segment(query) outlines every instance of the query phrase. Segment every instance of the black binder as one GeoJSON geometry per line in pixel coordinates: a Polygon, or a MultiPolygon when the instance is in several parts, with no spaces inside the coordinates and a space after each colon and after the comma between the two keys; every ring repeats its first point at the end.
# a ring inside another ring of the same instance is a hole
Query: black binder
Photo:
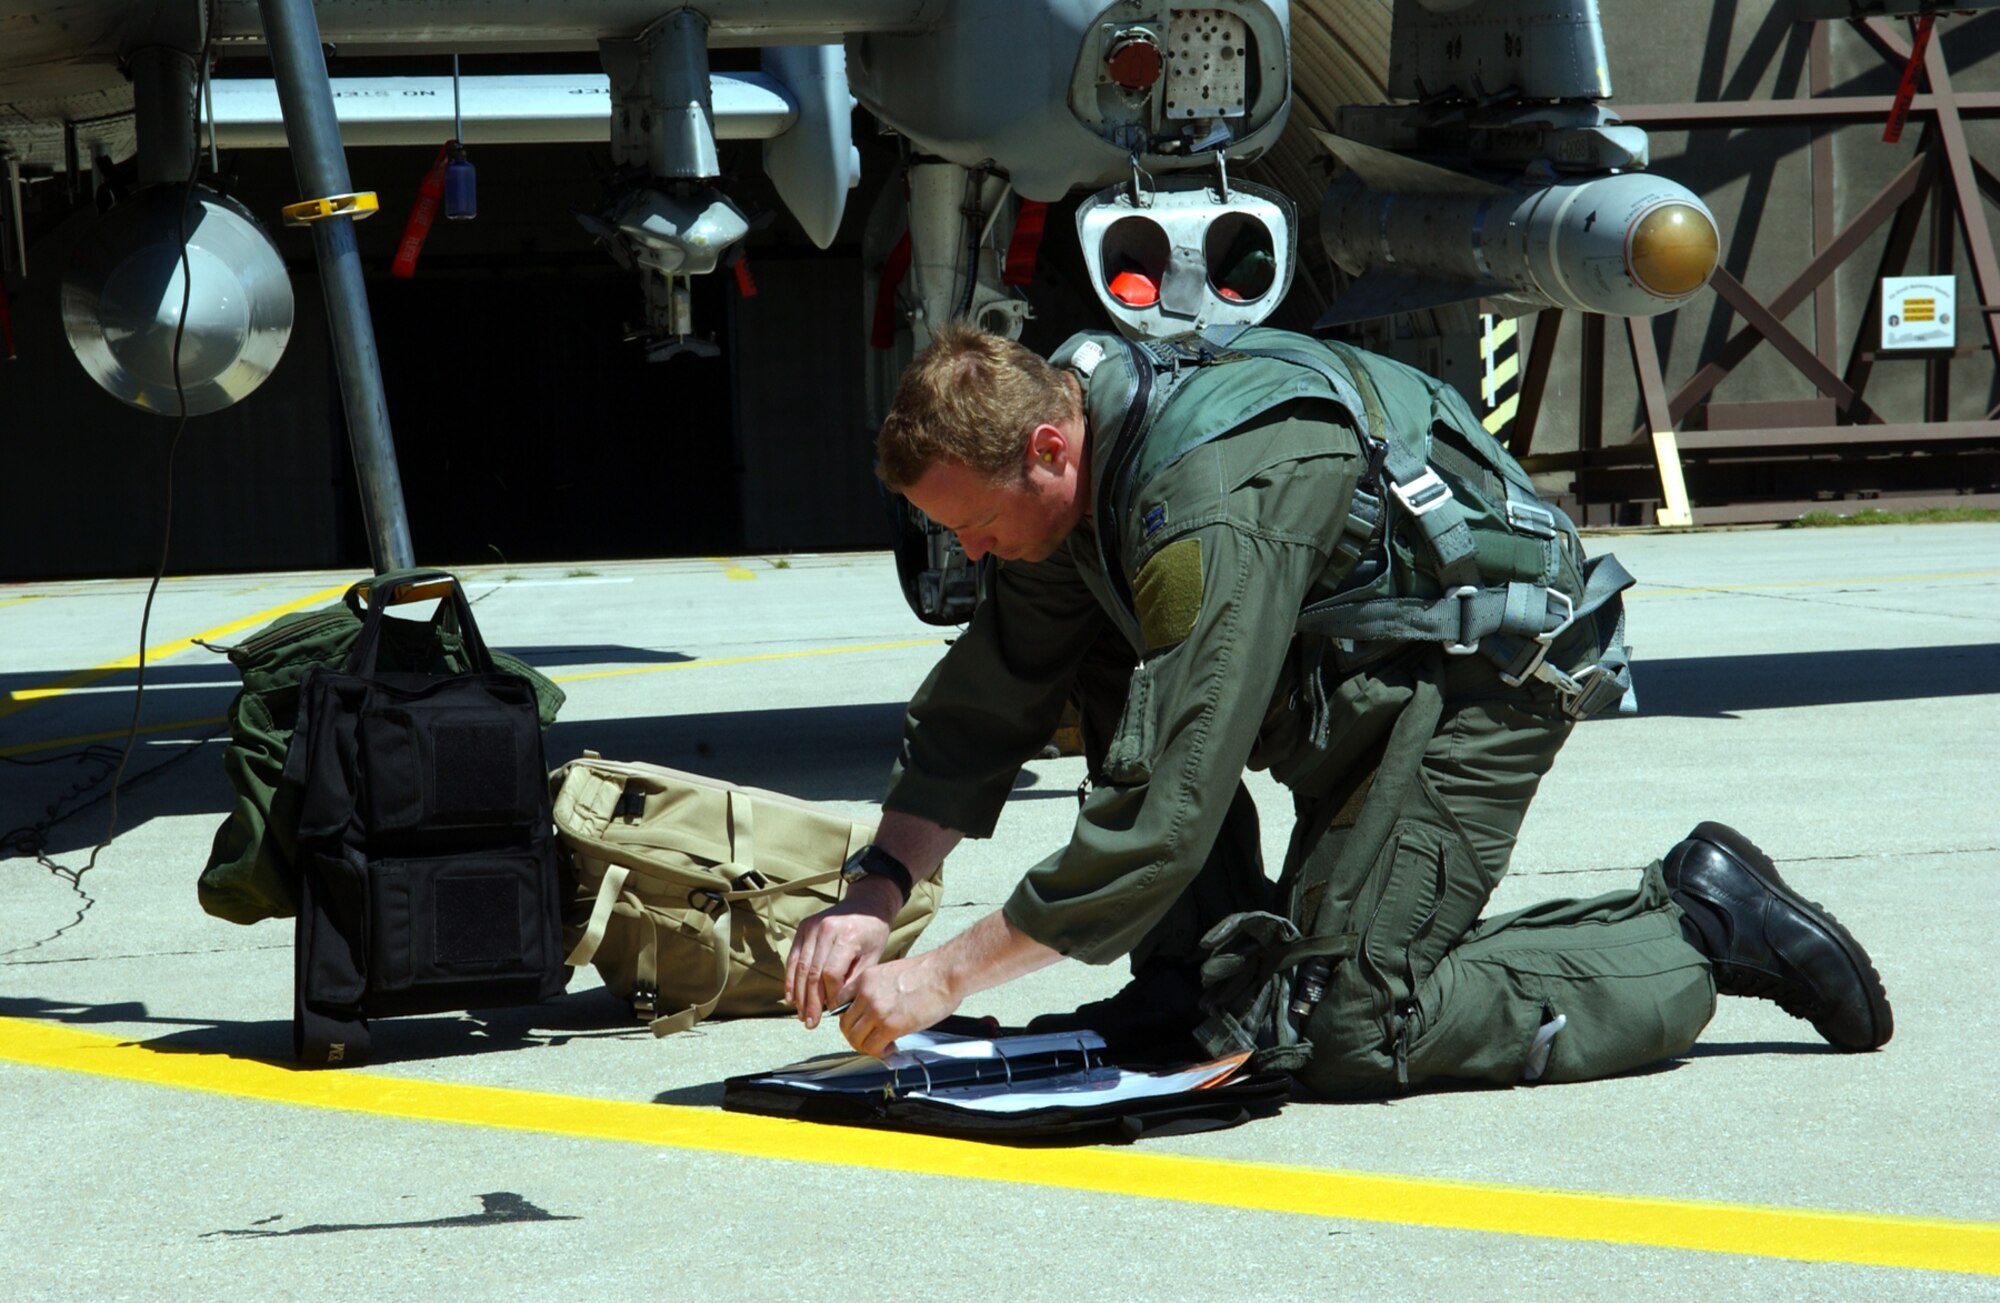
{"type": "Polygon", "coordinates": [[[782,1117],[1002,1141],[1115,1142],[1220,1129],[1278,1113],[1290,1095],[1290,1077],[1274,1072],[1240,1075],[1245,1054],[1207,1064],[1147,1069],[1116,1063],[1106,1056],[1102,1038],[1088,1031],[1065,1036],[1025,1034],[987,1039],[933,1031],[898,1042],[904,1048],[916,1040],[939,1048],[898,1051],[884,1062],[853,1054],[829,1055],[772,1072],[734,1077],[725,1082],[724,1109],[782,1117]]]}

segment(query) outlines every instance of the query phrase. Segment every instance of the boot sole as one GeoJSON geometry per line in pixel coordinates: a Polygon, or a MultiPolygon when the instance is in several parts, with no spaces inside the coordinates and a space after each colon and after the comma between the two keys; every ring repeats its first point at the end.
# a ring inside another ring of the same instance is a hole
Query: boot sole
{"type": "Polygon", "coordinates": [[[1835,940],[1853,968],[1866,976],[1862,984],[1868,1000],[1873,1034],[1867,1044],[1844,1044],[1833,1040],[1817,1022],[1812,1025],[1837,1048],[1857,1053],[1881,1049],[1893,1036],[1893,1014],[1883,983],[1869,956],[1843,925],[1825,907],[1798,894],[1787,885],[1769,856],[1735,829],[1715,822],[1702,822],[1689,835],[1690,840],[1707,841],[1737,858],[1766,889],[1794,908],[1811,916],[1835,940]]]}

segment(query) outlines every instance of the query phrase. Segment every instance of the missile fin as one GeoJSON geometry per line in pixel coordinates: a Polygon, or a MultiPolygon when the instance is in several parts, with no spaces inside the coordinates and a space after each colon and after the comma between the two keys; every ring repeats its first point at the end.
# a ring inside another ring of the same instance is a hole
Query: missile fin
{"type": "Polygon", "coordinates": [[[1314,325],[1315,331],[1401,313],[1434,309],[1480,297],[1508,293],[1503,286],[1369,269],[1333,301],[1314,325]]]}
{"type": "Polygon", "coordinates": [[[1476,196],[1506,193],[1506,187],[1321,130],[1313,132],[1325,148],[1371,190],[1402,195],[1443,195],[1476,196]]]}

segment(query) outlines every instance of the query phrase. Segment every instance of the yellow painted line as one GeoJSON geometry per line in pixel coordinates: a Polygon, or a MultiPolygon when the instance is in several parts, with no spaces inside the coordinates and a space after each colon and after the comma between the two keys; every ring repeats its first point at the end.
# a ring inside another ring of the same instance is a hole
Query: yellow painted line
{"type": "MultiPolygon", "coordinates": [[[[146,651],[145,660],[149,664],[189,649],[199,641],[218,641],[233,634],[268,623],[280,616],[311,606],[324,604],[344,593],[349,585],[343,583],[179,640],[161,644],[146,651]]],[[[0,700],[0,718],[15,713],[36,701],[61,695],[138,666],[140,657],[136,654],[74,673],[51,683],[10,693],[6,700],[0,700]]]]}
{"type": "Polygon", "coordinates": [[[682,670],[787,660],[821,656],[875,652],[938,645],[945,639],[936,638],[758,654],[677,662],[582,673],[557,677],[552,680],[558,684],[682,670]]]}
{"type": "Polygon", "coordinates": [[[1598,1194],[1102,1149],[1037,1149],[798,1122],[679,1106],[586,1098],[336,1071],[306,1071],[265,1062],[137,1044],[110,1036],[0,1017],[0,1058],[31,1066],[284,1104],[390,1118],[852,1168],[964,1179],[1326,1218],[1858,1265],[2000,1276],[2000,1224],[1598,1194]]]}
{"type": "MultiPolygon", "coordinates": [[[[0,748],[0,757],[18,756],[34,752],[85,746],[102,741],[115,740],[121,741],[129,734],[126,728],[111,730],[49,740],[17,744],[0,748]]],[[[143,725],[135,731],[141,735],[196,729],[226,723],[226,717],[207,717],[198,719],[143,725]]]]}
{"type": "Polygon", "coordinates": [[[754,581],[758,577],[755,573],[732,559],[723,557],[709,557],[708,560],[724,566],[724,574],[727,579],[738,581],[754,581]]]}
{"type": "Polygon", "coordinates": [[[1920,574],[1852,577],[1804,581],[1786,581],[1737,585],[1699,586],[1658,584],[1650,586],[1642,582],[1638,587],[1627,591],[1626,596],[1677,596],[1720,593],[1753,593],[1768,590],[1981,579],[2000,577],[2000,569],[1920,574]]]}
{"type": "Polygon", "coordinates": [[[39,594],[0,600],[0,608],[41,600],[43,595],[39,594]]]}

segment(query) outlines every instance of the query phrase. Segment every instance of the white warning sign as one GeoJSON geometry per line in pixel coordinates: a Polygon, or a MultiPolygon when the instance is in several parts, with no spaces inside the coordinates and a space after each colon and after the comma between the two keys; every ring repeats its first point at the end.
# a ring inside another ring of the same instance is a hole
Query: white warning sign
{"type": "Polygon", "coordinates": [[[1887,277],[1882,280],[1881,313],[1881,346],[1883,350],[1929,350],[1950,349],[1956,347],[1955,277],[1887,277]]]}

